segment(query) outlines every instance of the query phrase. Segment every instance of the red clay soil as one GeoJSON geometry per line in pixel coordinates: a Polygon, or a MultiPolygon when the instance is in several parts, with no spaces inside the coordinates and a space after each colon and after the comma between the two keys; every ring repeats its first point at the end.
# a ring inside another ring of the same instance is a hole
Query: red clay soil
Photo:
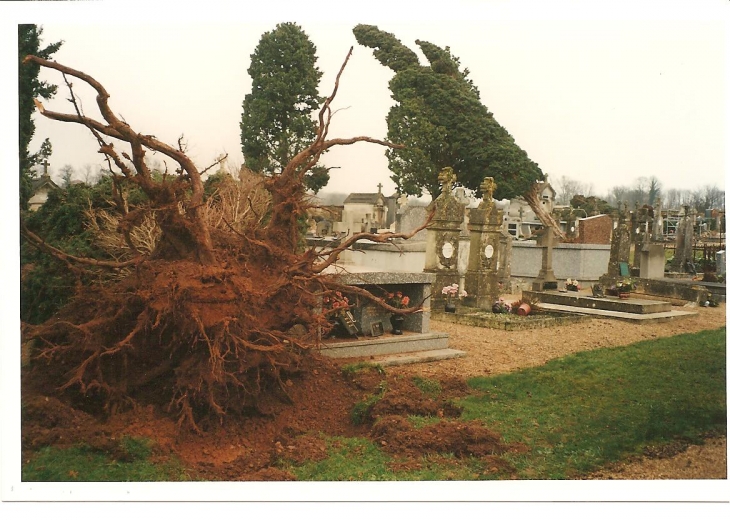
{"type": "Polygon", "coordinates": [[[261,405],[267,414],[256,413],[243,417],[227,416],[223,422],[205,424],[202,433],[177,428],[175,417],[158,404],[140,402],[133,408],[102,419],[73,408],[54,397],[41,395],[27,382],[24,389],[23,434],[23,458],[28,461],[34,451],[45,445],[68,446],[82,442],[107,453],[119,460],[124,460],[125,454],[118,442],[125,436],[145,437],[154,440],[154,456],[161,460],[173,454],[190,470],[191,478],[209,480],[293,480],[294,476],[275,467],[277,459],[284,458],[300,463],[309,460],[320,460],[326,457],[326,445],[319,433],[329,435],[370,437],[386,451],[395,455],[401,468],[416,467],[423,454],[453,454],[458,458],[473,455],[484,458],[487,468],[503,471],[510,469],[498,456],[521,447],[502,445],[499,435],[478,424],[446,421],[416,430],[405,417],[409,415],[457,417],[461,411],[448,401],[468,393],[465,382],[457,380],[444,380],[438,397],[430,397],[414,385],[411,378],[384,375],[375,370],[362,370],[353,375],[344,375],[339,365],[313,354],[297,378],[285,382],[293,404],[273,396],[261,405]],[[382,399],[372,407],[363,424],[355,426],[349,416],[355,404],[379,392],[379,388],[386,388],[382,399]]]}

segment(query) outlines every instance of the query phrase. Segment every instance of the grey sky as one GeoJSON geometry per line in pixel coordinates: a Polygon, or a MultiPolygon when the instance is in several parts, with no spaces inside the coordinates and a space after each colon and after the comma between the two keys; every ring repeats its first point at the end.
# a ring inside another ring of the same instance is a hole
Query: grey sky
{"type": "MultiPolygon", "coordinates": [[[[44,26],[44,43],[66,40],[54,59],[95,76],[110,91],[112,108],[136,129],[173,143],[184,133],[194,160],[204,168],[221,152],[228,152],[231,164],[241,164],[239,125],[243,96],[251,90],[247,63],[262,33],[284,20],[299,22],[316,46],[323,75],[321,93],[329,94],[336,73],[351,44],[355,52],[345,72],[335,106],[346,109],[336,114],[330,136],[366,135],[386,137],[386,115],[392,102],[387,85],[392,73],[375,60],[370,49],[358,46],[351,31],[356,23],[374,23],[417,51],[416,38],[449,47],[470,71],[485,104],[543,170],[555,180],[564,175],[593,186],[594,192],[604,194],[614,185],[630,185],[639,176],[657,176],[666,188],[694,188],[712,183],[724,189],[727,162],[727,2],[613,2],[604,10],[600,1],[585,9],[580,2],[480,2],[463,0],[444,4],[419,3],[418,11],[397,4],[386,10],[375,0],[367,12],[343,11],[328,1],[317,4],[331,9],[319,20],[309,8],[278,1],[251,14],[242,8],[219,11],[199,7],[173,17],[150,13],[132,20],[128,14],[87,5],[82,17],[57,8],[25,18],[44,26]]],[[[388,194],[394,190],[383,149],[368,143],[330,151],[324,162],[338,167],[325,191],[373,191],[380,181],[388,194]]],[[[67,163],[78,168],[101,162],[94,139],[84,128],[37,118],[36,147],[45,135],[52,139],[54,172],[67,163]]],[[[48,108],[70,111],[63,86],[48,108]]],[[[81,90],[85,110],[93,115],[94,96],[81,90]]],[[[63,82],[57,73],[43,76],[56,83],[63,82]]]]}

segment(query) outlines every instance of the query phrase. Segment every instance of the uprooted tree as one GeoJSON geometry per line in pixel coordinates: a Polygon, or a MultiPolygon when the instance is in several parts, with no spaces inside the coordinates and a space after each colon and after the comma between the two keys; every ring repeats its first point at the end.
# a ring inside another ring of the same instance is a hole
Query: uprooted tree
{"type": "Polygon", "coordinates": [[[419,310],[391,308],[378,294],[339,283],[335,275],[327,274],[341,252],[363,237],[382,242],[397,238],[409,238],[412,234],[356,234],[326,252],[301,247],[300,220],[308,207],[304,177],[327,149],[363,141],[397,149],[398,145],[366,136],[329,139],[328,132],[333,112],[331,106],[352,48],[336,77],[333,93],[321,105],[315,139],[276,173],[258,181],[267,194],[264,210],[249,198],[243,203],[249,218],[233,223],[223,214],[211,220],[209,205],[204,204],[203,172],[187,156],[179,139],[177,148],[135,131],[112,111],[107,90],[88,74],[36,56],[27,56],[24,61],[60,72],[69,91],[73,112],[63,113],[47,110],[36,100],[38,111],[49,119],[83,125],[94,135],[112,173],[114,204],[119,215],[116,226],[130,253],[127,259],[103,260],[74,256],[53,247],[21,222],[21,237],[62,262],[72,271],[107,270],[130,273],[109,282],[79,288],[73,300],[43,325],[24,327],[24,340],[34,340],[38,363],[65,396],[109,413],[135,403],[134,396],[146,389],[164,393],[171,412],[178,414],[178,424],[198,428],[201,418],[223,418],[227,413],[257,410],[260,397],[266,392],[289,398],[281,376],[297,371],[301,361],[320,341],[322,330],[328,327],[327,309],[321,307],[322,298],[337,291],[375,302],[394,313],[407,313],[419,310]],[[83,112],[68,77],[85,82],[97,92],[96,102],[103,121],[90,117],[83,112]],[[139,248],[133,233],[152,219],[160,231],[152,250],[139,248]],[[144,158],[153,151],[176,163],[175,171],[154,176],[144,158]],[[146,204],[131,208],[124,197],[124,184],[139,187],[147,197],[146,204]]]}

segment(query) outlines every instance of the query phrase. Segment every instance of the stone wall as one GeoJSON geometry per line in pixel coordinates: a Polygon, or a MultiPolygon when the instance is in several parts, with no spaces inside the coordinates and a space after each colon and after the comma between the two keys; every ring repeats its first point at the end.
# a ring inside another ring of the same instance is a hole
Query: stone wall
{"type": "MultiPolygon", "coordinates": [[[[353,265],[369,270],[419,273],[423,271],[425,263],[425,243],[406,241],[399,245],[391,244],[379,244],[367,241],[360,241],[355,246],[353,251],[345,251],[341,256],[342,265],[353,265]]],[[[574,278],[584,282],[595,282],[607,271],[610,254],[610,246],[601,244],[570,244],[560,243],[553,250],[553,269],[556,277],[560,280],[574,278]]],[[[511,277],[518,280],[536,278],[541,267],[542,252],[534,241],[512,241],[511,277]]],[[[459,252],[460,274],[464,275],[469,249],[460,247],[459,252]]],[[[461,245],[469,242],[462,240],[461,245]]]]}

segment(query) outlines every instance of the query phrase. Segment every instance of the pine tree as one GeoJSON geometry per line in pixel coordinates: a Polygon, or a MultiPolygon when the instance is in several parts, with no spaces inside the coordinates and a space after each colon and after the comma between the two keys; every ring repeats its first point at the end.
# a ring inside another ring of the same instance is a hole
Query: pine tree
{"type": "Polygon", "coordinates": [[[19,24],[18,29],[18,53],[19,63],[18,76],[19,110],[20,204],[21,209],[27,209],[27,202],[31,195],[31,168],[50,152],[50,142],[46,140],[41,148],[41,151],[31,154],[28,149],[35,132],[35,124],[32,117],[35,108],[33,100],[37,98],[50,99],[55,95],[57,87],[44,81],[38,79],[40,66],[34,63],[23,64],[22,60],[27,55],[35,55],[48,60],[59,48],[64,42],[60,41],[41,48],[41,42],[42,28],[32,24],[19,24]]]}
{"type": "MultiPolygon", "coordinates": [[[[252,79],[252,91],[244,97],[241,125],[241,143],[246,167],[266,175],[278,175],[292,158],[315,139],[316,125],[310,114],[324,101],[318,94],[318,86],[322,74],[316,65],[316,48],[301,27],[294,23],[281,23],[273,30],[263,34],[253,54],[248,72],[252,79]]],[[[319,166],[304,180],[308,187],[316,192],[326,184],[329,178],[326,168],[319,166]]]]}

